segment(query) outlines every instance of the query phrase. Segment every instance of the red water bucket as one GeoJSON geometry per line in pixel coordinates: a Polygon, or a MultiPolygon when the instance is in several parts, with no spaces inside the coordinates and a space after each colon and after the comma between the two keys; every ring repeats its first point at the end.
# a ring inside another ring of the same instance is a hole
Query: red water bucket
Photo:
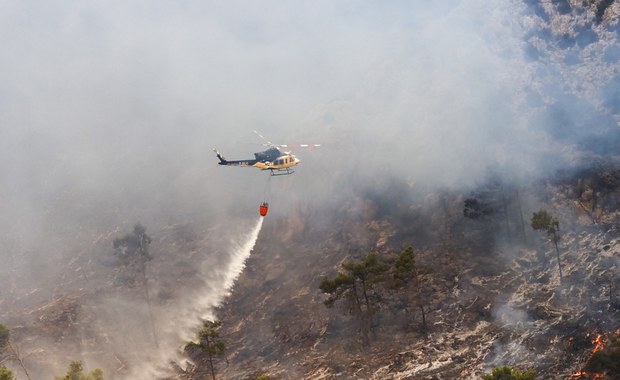
{"type": "Polygon", "coordinates": [[[268,209],[269,206],[267,202],[263,202],[259,207],[259,211],[260,215],[264,217],[265,216],[267,215],[268,209]]]}

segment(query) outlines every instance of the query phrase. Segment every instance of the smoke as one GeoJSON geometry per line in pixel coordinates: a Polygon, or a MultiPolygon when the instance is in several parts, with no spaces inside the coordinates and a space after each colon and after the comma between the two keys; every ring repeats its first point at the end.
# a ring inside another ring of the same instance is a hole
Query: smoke
{"type": "MultiPolygon", "coordinates": [[[[226,272],[229,262],[226,239],[238,236],[264,196],[271,204],[270,217],[278,218],[300,203],[328,207],[369,189],[381,189],[394,178],[425,194],[439,189],[468,190],[484,181],[489,172],[500,172],[509,181],[536,178],[573,165],[586,154],[618,155],[618,41],[612,24],[590,24],[588,11],[556,25],[544,17],[554,4],[529,6],[519,1],[447,1],[430,4],[319,1],[295,5],[278,1],[217,3],[192,1],[165,3],[69,1],[59,4],[4,0],[0,17],[0,166],[0,254],[3,291],[0,295],[0,319],[19,322],[29,311],[61,295],[104,285],[112,241],[140,220],[154,239],[153,250],[177,225],[193,227],[201,255],[185,257],[201,275],[226,272]],[[322,149],[294,151],[302,161],[295,175],[267,181],[265,173],[249,169],[219,167],[211,149],[216,146],[228,159],[245,158],[262,149],[251,130],[258,130],[275,143],[322,143],[322,149]],[[199,237],[216,226],[210,241],[199,237]]],[[[145,311],[119,296],[106,304],[113,319],[130,318],[145,311]]],[[[160,272],[151,285],[158,290],[176,287],[175,277],[160,272]]],[[[156,261],[178,269],[181,265],[171,252],[157,252],[156,261]]],[[[220,276],[205,294],[225,294],[228,287],[220,276]]],[[[118,333],[135,344],[144,336],[126,329],[118,333]]],[[[182,310],[192,310],[176,292],[170,302],[182,310]]],[[[177,325],[162,311],[158,323],[177,325]]]]}
{"type": "Polygon", "coordinates": [[[508,303],[503,303],[495,308],[493,312],[493,316],[495,319],[497,324],[501,326],[507,326],[516,331],[521,331],[529,329],[533,324],[525,311],[517,309],[508,303]]]}

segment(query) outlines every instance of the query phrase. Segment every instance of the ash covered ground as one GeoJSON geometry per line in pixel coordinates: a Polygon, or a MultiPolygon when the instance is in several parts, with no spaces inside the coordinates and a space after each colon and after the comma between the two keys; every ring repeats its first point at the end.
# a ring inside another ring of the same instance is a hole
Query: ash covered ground
{"type": "Polygon", "coordinates": [[[550,182],[516,190],[492,184],[475,196],[489,205],[489,212],[474,219],[464,216],[464,201],[469,195],[447,193],[415,200],[386,197],[395,205],[364,194],[338,210],[337,228],[314,223],[322,212],[311,207],[300,208],[286,220],[268,220],[245,271],[235,285],[233,295],[216,315],[224,322],[223,334],[229,344],[228,365],[220,365],[224,378],[252,379],[264,373],[274,378],[476,379],[494,367],[504,365],[536,369],[539,378],[566,379],[581,369],[592,352],[596,335],[617,330],[620,301],[617,292],[620,234],[618,228],[620,188],[599,189],[591,178],[574,177],[564,182],[550,182]],[[424,300],[429,332],[424,335],[414,289],[396,292],[380,287],[372,294],[377,300],[368,342],[363,339],[358,318],[348,312],[345,304],[329,309],[322,303],[327,297],[318,290],[322,278],[334,275],[344,260],[361,260],[372,250],[383,260],[390,262],[405,245],[412,245],[417,253],[419,265],[430,269],[424,289],[424,300]],[[529,224],[530,217],[541,206],[559,216],[562,235],[560,244],[563,278],[560,282],[555,250],[546,237],[533,231],[529,224]]]}

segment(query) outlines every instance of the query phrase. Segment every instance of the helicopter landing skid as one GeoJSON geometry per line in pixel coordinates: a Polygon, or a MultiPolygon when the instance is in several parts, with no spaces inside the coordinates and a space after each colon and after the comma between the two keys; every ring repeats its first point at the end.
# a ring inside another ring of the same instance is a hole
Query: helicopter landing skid
{"type": "Polygon", "coordinates": [[[296,172],[288,169],[286,169],[286,172],[279,172],[278,170],[279,173],[274,172],[274,170],[271,170],[271,176],[280,176],[294,174],[292,173],[296,172]]]}

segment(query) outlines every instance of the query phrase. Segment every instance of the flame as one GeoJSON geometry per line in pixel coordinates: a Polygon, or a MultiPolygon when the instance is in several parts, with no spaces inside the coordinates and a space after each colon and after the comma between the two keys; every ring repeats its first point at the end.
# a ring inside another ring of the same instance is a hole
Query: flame
{"type": "Polygon", "coordinates": [[[592,353],[593,354],[599,351],[603,350],[607,342],[608,338],[602,334],[598,334],[596,338],[591,341],[594,346],[592,353]]]}
{"type": "Polygon", "coordinates": [[[571,375],[570,379],[585,379],[594,380],[603,379],[605,375],[604,374],[596,373],[591,373],[584,371],[580,370],[575,372],[575,373],[571,375]]]}
{"type": "Polygon", "coordinates": [[[587,373],[584,371],[578,370],[580,371],[576,371],[572,376],[571,374],[571,378],[577,378],[584,377],[587,373]]]}
{"type": "MultiPolygon", "coordinates": [[[[608,341],[608,337],[603,334],[599,334],[591,341],[594,346],[590,357],[596,353],[604,349],[608,341]]],[[[574,379],[586,379],[595,380],[602,379],[606,376],[604,374],[596,373],[590,373],[582,370],[578,370],[569,378],[574,379]]],[[[620,329],[616,330],[616,336],[620,331],[620,329]]]]}

